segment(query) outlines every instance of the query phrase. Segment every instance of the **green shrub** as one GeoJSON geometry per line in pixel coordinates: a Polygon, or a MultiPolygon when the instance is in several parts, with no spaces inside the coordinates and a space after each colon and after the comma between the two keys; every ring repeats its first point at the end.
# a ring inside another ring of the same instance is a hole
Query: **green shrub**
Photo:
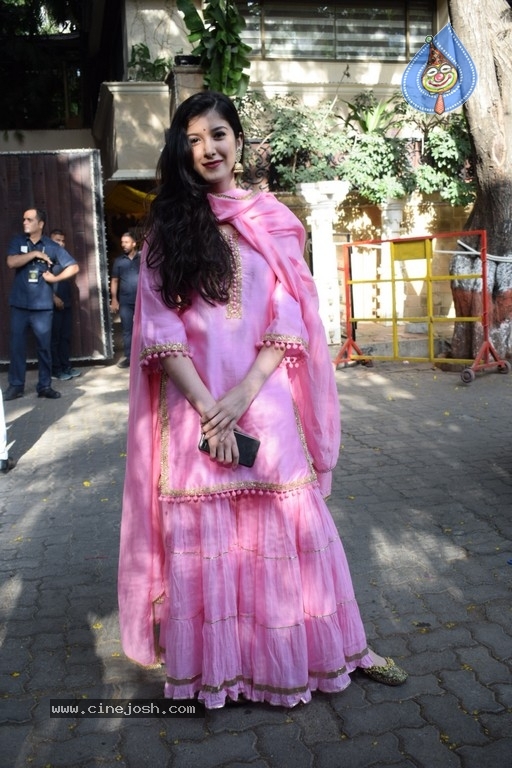
{"type": "Polygon", "coordinates": [[[345,118],[335,114],[336,100],[312,108],[304,105],[293,94],[271,98],[252,92],[241,101],[240,111],[246,137],[255,138],[270,145],[270,184],[273,191],[294,192],[298,183],[337,179],[349,181],[352,189],[374,204],[381,204],[392,198],[405,197],[416,189],[427,194],[438,192],[453,205],[464,205],[472,201],[476,187],[472,179],[471,148],[467,126],[463,115],[430,116],[410,109],[399,95],[379,102],[367,91],[355,97],[345,118]],[[415,140],[400,138],[399,132],[405,125],[421,136],[421,149],[414,161],[415,140]]]}

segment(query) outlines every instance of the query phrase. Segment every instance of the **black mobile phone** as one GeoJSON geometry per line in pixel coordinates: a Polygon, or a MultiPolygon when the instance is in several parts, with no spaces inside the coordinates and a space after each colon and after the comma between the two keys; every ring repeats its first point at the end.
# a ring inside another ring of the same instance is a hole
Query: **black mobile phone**
{"type": "MultiPolygon", "coordinates": [[[[239,464],[248,467],[253,467],[260,444],[258,439],[239,430],[235,429],[234,432],[239,452],[239,464]]],[[[209,447],[208,442],[204,435],[202,435],[198,446],[200,450],[206,453],[209,453],[209,447]]]]}

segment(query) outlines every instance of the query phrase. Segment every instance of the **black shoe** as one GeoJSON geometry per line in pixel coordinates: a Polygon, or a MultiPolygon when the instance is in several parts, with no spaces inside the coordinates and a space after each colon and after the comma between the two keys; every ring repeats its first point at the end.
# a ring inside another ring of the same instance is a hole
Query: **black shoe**
{"type": "Polygon", "coordinates": [[[0,460],[0,471],[6,473],[15,467],[16,463],[12,458],[8,457],[9,458],[0,460]]]}
{"type": "Polygon", "coordinates": [[[40,398],[57,399],[61,397],[61,393],[56,391],[50,387],[48,387],[43,389],[38,392],[38,397],[40,398]]]}
{"type": "Polygon", "coordinates": [[[129,358],[125,358],[118,362],[117,367],[122,368],[128,368],[130,365],[130,360],[129,358]]]}
{"type": "Polygon", "coordinates": [[[7,389],[3,393],[3,400],[6,401],[12,400],[23,397],[24,393],[23,388],[17,387],[18,386],[9,385],[7,389]]]}

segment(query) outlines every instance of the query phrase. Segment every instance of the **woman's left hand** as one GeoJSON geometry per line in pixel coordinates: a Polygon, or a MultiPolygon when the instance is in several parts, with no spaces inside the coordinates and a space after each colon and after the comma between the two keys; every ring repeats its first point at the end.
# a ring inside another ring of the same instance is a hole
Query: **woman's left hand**
{"type": "Polygon", "coordinates": [[[235,428],[239,419],[244,414],[267,380],[277,368],[284,356],[286,350],[270,346],[262,346],[251,368],[242,381],[230,390],[211,407],[202,414],[201,421],[202,430],[208,440],[211,436],[219,436],[220,442],[224,440],[229,431],[235,428]]]}
{"type": "Polygon", "coordinates": [[[201,424],[202,430],[208,440],[212,437],[217,437],[220,442],[224,441],[229,432],[233,430],[241,416],[245,413],[251,401],[247,396],[242,382],[224,395],[221,399],[216,402],[214,406],[204,413],[201,419],[201,424]]]}

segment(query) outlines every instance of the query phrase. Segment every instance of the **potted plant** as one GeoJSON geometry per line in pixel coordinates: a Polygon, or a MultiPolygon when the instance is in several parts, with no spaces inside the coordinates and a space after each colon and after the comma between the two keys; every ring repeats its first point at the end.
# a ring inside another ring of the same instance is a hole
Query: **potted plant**
{"type": "Polygon", "coordinates": [[[148,46],[141,42],[132,46],[130,59],[127,64],[129,77],[130,80],[155,82],[160,81],[165,81],[173,67],[172,62],[170,58],[158,57],[152,61],[148,46]]]}
{"type": "Polygon", "coordinates": [[[209,89],[219,91],[229,96],[241,98],[246,91],[250,77],[245,71],[251,65],[248,56],[251,48],[241,40],[241,33],[246,25],[233,0],[209,0],[205,5],[202,19],[192,0],[177,0],[177,7],[184,15],[184,22],[189,32],[188,41],[195,46],[191,54],[198,57],[200,66],[204,71],[204,86],[209,89]]]}

